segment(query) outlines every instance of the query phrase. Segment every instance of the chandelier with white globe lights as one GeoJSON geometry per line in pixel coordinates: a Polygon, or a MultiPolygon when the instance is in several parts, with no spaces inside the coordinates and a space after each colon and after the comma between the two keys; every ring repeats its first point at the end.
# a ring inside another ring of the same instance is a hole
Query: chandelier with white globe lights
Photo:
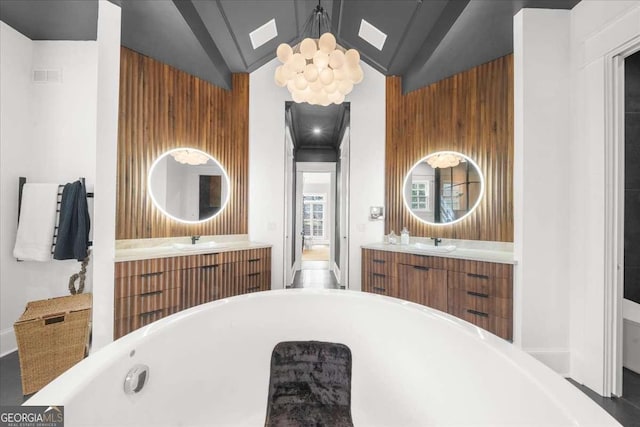
{"type": "Polygon", "coordinates": [[[345,96],[353,90],[353,86],[363,81],[363,73],[360,63],[360,56],[358,51],[354,49],[347,50],[337,44],[334,36],[329,32],[330,22],[327,12],[318,4],[304,26],[303,35],[309,36],[293,47],[285,43],[279,45],[277,49],[277,57],[282,63],[275,71],[275,83],[281,87],[287,87],[291,94],[293,101],[297,103],[307,102],[312,105],[328,106],[332,103],[339,104],[345,101],[345,96]],[[316,37],[312,34],[317,30],[316,37]]]}

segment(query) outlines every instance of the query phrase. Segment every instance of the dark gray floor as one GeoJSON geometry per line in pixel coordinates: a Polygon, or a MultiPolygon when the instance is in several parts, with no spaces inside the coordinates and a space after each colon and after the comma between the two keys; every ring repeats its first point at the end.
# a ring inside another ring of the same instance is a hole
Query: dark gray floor
{"type": "Polygon", "coordinates": [[[619,398],[606,398],[599,395],[585,386],[581,385],[570,379],[568,380],[595,402],[604,409],[625,427],[640,427],[640,375],[637,374],[627,369],[623,369],[623,397],[619,398]]]}
{"type": "Polygon", "coordinates": [[[339,285],[336,280],[334,274],[329,269],[329,263],[326,261],[303,261],[301,265],[302,269],[296,272],[293,282],[292,288],[301,288],[338,289],[339,285]]]}
{"type": "Polygon", "coordinates": [[[21,405],[28,397],[23,396],[22,393],[21,379],[18,355],[17,350],[1,358],[0,359],[0,406],[10,406],[21,405]]]}

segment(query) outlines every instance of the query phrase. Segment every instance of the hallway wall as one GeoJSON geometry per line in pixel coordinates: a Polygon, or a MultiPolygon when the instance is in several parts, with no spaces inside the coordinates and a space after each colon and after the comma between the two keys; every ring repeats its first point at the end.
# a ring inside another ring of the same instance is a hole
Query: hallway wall
{"type": "MultiPolygon", "coordinates": [[[[285,101],[291,100],[288,90],[276,86],[273,82],[273,76],[279,61],[274,59],[250,74],[249,127],[249,192],[251,196],[249,206],[249,235],[251,240],[268,242],[272,244],[272,289],[283,288],[283,267],[285,224],[284,202],[285,182],[285,101]]],[[[383,223],[368,221],[369,206],[382,206],[384,202],[385,93],[385,79],[382,74],[362,62],[365,78],[346,98],[351,104],[351,158],[359,160],[351,165],[350,230],[350,288],[360,290],[361,245],[382,240],[383,223]]]]}

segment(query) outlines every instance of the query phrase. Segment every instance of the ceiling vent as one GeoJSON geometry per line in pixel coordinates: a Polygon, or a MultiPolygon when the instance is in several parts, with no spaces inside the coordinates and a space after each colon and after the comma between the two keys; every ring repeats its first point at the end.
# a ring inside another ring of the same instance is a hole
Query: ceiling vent
{"type": "Polygon", "coordinates": [[[252,46],[254,50],[271,40],[277,36],[277,29],[275,19],[272,19],[260,27],[256,29],[249,34],[252,46]]]}
{"type": "Polygon", "coordinates": [[[386,41],[387,35],[374,26],[362,18],[358,36],[376,48],[381,51],[386,41]]]}
{"type": "Polygon", "coordinates": [[[62,83],[62,69],[34,69],[32,73],[32,79],[33,83],[45,84],[48,83],[62,83]]]}

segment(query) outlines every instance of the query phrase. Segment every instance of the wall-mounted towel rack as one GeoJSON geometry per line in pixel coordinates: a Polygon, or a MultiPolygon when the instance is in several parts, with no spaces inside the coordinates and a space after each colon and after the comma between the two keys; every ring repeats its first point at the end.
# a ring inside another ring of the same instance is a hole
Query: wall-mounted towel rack
{"type": "MultiPolygon", "coordinates": [[[[51,251],[53,255],[58,235],[60,210],[61,208],[62,195],[64,188],[65,184],[59,184],[58,186],[57,201],[55,226],[54,228],[51,251]]],[[[18,222],[19,220],[22,206],[23,188],[27,181],[27,177],[19,177],[18,204],[18,222]]],[[[86,194],[87,198],[94,198],[94,192],[87,192],[86,194]]],[[[84,177],[77,178],[82,182],[82,184],[86,189],[85,181],[84,177]]],[[[92,241],[89,241],[87,246],[92,247],[92,241]]]]}

